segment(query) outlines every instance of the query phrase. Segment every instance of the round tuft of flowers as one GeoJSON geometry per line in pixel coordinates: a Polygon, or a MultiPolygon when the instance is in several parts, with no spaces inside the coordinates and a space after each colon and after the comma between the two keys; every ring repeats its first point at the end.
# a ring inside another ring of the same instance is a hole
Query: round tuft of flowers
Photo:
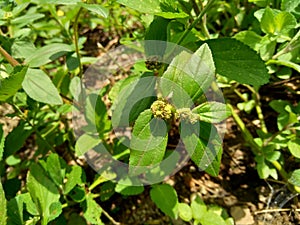
{"type": "Polygon", "coordinates": [[[154,117],[160,118],[165,120],[169,120],[170,119],[175,115],[176,111],[174,107],[170,104],[163,100],[156,100],[151,106],[151,110],[154,117]]]}

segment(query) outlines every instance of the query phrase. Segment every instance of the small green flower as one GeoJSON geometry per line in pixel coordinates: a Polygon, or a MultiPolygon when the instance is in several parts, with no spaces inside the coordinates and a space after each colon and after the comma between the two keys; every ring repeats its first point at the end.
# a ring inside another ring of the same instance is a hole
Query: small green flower
{"type": "Polygon", "coordinates": [[[175,115],[176,111],[172,105],[163,100],[156,100],[151,106],[151,110],[154,116],[155,117],[167,120],[171,119],[175,115]]]}

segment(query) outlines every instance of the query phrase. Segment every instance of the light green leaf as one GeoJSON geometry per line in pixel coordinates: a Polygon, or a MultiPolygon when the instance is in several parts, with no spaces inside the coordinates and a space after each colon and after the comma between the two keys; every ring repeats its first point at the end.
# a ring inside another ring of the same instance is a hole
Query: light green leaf
{"type": "Polygon", "coordinates": [[[80,136],[76,143],[75,147],[75,151],[78,156],[80,156],[84,154],[88,151],[92,149],[96,146],[102,142],[102,141],[99,137],[93,136],[86,134],[82,134],[84,135],[80,136]]]}
{"type": "Polygon", "coordinates": [[[32,198],[32,199],[36,206],[42,219],[42,224],[46,224],[52,219],[51,216],[50,206],[54,203],[59,202],[60,195],[58,190],[53,182],[47,177],[46,173],[42,167],[38,164],[31,164],[29,172],[27,176],[27,188],[32,198]]]}
{"type": "Polygon", "coordinates": [[[190,155],[193,162],[197,165],[199,169],[204,170],[208,173],[213,176],[217,176],[219,171],[220,167],[222,152],[222,140],[218,133],[217,129],[213,125],[209,123],[203,122],[197,122],[193,124],[187,121],[182,121],[181,124],[180,133],[184,144],[187,150],[190,155]]]}
{"type": "Polygon", "coordinates": [[[59,105],[63,103],[62,99],[59,94],[58,91],[47,74],[42,71],[43,70],[35,69],[28,69],[24,80],[23,81],[22,86],[26,93],[33,99],[39,102],[41,102],[54,105],[59,105]]]}
{"type": "Polygon", "coordinates": [[[295,140],[290,140],[288,143],[288,148],[292,155],[297,158],[300,158],[300,138],[296,138],[295,140]]]}
{"type": "Polygon", "coordinates": [[[297,24],[297,22],[295,18],[291,13],[287,12],[282,12],[274,11],[274,10],[267,7],[264,12],[261,19],[261,28],[265,33],[274,35],[285,34],[286,34],[291,30],[295,28],[297,24]]]}
{"type": "Polygon", "coordinates": [[[25,63],[29,65],[31,67],[38,67],[46,64],[57,59],[62,56],[72,51],[72,47],[69,45],[61,43],[54,43],[42,47],[34,52],[32,52],[31,56],[27,58],[26,57],[25,63]]]}
{"type": "Polygon", "coordinates": [[[106,18],[108,17],[108,13],[109,13],[108,9],[105,8],[100,5],[96,4],[88,4],[80,2],[78,2],[77,5],[79,5],[84,8],[92,12],[97,14],[98,15],[103,17],[106,18]]]}
{"type": "Polygon", "coordinates": [[[49,221],[51,221],[57,218],[62,212],[62,204],[59,202],[55,202],[51,204],[49,210],[50,212],[49,221]]]}
{"type": "Polygon", "coordinates": [[[67,173],[67,181],[64,187],[64,193],[67,194],[77,185],[75,184],[81,184],[83,183],[82,178],[82,168],[79,166],[73,166],[71,167],[71,171],[68,175],[67,173]]]}
{"type": "Polygon", "coordinates": [[[207,208],[205,204],[202,199],[198,196],[196,196],[196,197],[191,203],[191,208],[193,216],[193,218],[199,220],[204,216],[207,211],[207,208]]]}
{"type": "Polygon", "coordinates": [[[144,187],[142,186],[130,186],[119,183],[118,182],[115,188],[115,190],[116,192],[126,196],[129,195],[136,195],[140,194],[144,191],[144,187]]]}
{"type": "Polygon", "coordinates": [[[169,216],[174,219],[177,219],[178,215],[178,200],[176,190],[171,186],[167,184],[159,184],[161,185],[156,185],[152,186],[150,193],[151,198],[160,210],[169,216]]]}
{"type": "Polygon", "coordinates": [[[4,125],[0,124],[0,161],[2,161],[4,148],[5,138],[3,130],[3,126],[4,125]]]}
{"type": "Polygon", "coordinates": [[[0,184],[0,225],[6,225],[7,215],[7,211],[6,207],[7,203],[5,196],[4,190],[3,189],[1,181],[0,184]]]}
{"type": "MultiPolygon", "coordinates": [[[[26,209],[26,211],[32,215],[39,217],[37,216],[39,216],[39,212],[37,208],[30,195],[30,193],[26,192],[28,193],[25,193],[21,195],[22,199],[22,202],[23,200],[24,201],[26,209]]],[[[22,203],[22,210],[23,208],[23,202],[22,203]]],[[[24,217],[19,217],[22,218],[24,217]]]]}
{"type": "Polygon", "coordinates": [[[231,115],[230,111],[225,104],[218,102],[206,102],[196,107],[191,111],[194,113],[196,113],[200,115],[200,120],[205,122],[214,123],[218,123],[222,121],[231,115]]]}
{"type": "Polygon", "coordinates": [[[81,203],[84,210],[84,217],[86,220],[92,224],[96,224],[99,225],[103,224],[101,220],[102,209],[93,198],[92,194],[88,194],[86,197],[86,200],[82,203],[81,203]]]}
{"type": "Polygon", "coordinates": [[[142,13],[154,14],[160,12],[161,12],[160,5],[160,1],[158,0],[117,0],[117,2],[131,8],[136,10],[142,13]]]}
{"type": "Polygon", "coordinates": [[[296,169],[298,170],[293,171],[290,178],[288,179],[289,183],[290,183],[296,186],[300,187],[300,169],[296,169]]]}
{"type": "Polygon", "coordinates": [[[9,77],[2,79],[0,79],[0,101],[4,101],[8,99],[10,97],[16,94],[18,90],[22,88],[22,83],[24,79],[27,69],[27,67],[19,66],[17,66],[9,77]]]}
{"type": "Polygon", "coordinates": [[[246,45],[247,45],[254,50],[257,51],[260,49],[261,45],[260,43],[262,39],[263,38],[256,33],[252,31],[248,31],[248,30],[246,31],[242,31],[238,33],[234,36],[234,38],[240,41],[246,45]]]}
{"type": "Polygon", "coordinates": [[[222,217],[215,213],[211,211],[209,211],[199,220],[201,223],[201,225],[226,225],[226,223],[222,217]]]}
{"type": "Polygon", "coordinates": [[[74,5],[78,2],[81,2],[81,0],[34,0],[30,1],[32,2],[39,5],[44,4],[55,4],[70,5],[74,5]]]}
{"type": "Polygon", "coordinates": [[[179,217],[183,220],[187,222],[191,221],[193,217],[192,210],[190,206],[188,204],[184,203],[179,203],[178,205],[179,217]]]}
{"type": "Polygon", "coordinates": [[[300,4],[300,0],[282,0],[281,3],[281,10],[285,11],[290,12],[294,11],[300,4]]]}
{"type": "Polygon", "coordinates": [[[130,159],[129,164],[130,166],[129,171],[133,174],[149,171],[149,167],[153,166],[161,162],[164,156],[167,144],[168,136],[168,131],[165,122],[161,119],[157,118],[153,118],[151,110],[147,110],[140,114],[140,115],[136,121],[133,130],[132,137],[130,145],[131,150],[130,155],[130,159]]]}
{"type": "Polygon", "coordinates": [[[292,62],[291,61],[281,60],[272,60],[272,59],[268,61],[267,63],[268,64],[266,65],[275,64],[288,67],[293,69],[299,73],[300,73],[300,65],[292,62]]]}
{"type": "Polygon", "coordinates": [[[195,100],[207,91],[215,77],[215,69],[214,62],[212,57],[211,52],[207,44],[203,44],[196,52],[192,54],[187,52],[183,52],[178,55],[173,59],[168,68],[164,73],[160,82],[160,86],[163,96],[166,97],[172,95],[171,102],[178,108],[186,108],[191,106],[191,100],[195,100]]]}
{"type": "Polygon", "coordinates": [[[208,44],[211,49],[215,63],[216,67],[217,73],[221,75],[237,81],[243,84],[249,84],[255,86],[259,86],[264,84],[269,81],[269,75],[267,71],[266,67],[264,63],[256,53],[256,52],[237,40],[229,38],[223,38],[219,39],[215,39],[207,41],[208,44]]]}
{"type": "Polygon", "coordinates": [[[56,185],[59,186],[63,184],[64,174],[64,170],[62,170],[62,169],[59,156],[57,155],[59,154],[52,153],[48,156],[47,161],[47,170],[50,176],[56,185]]]}
{"type": "Polygon", "coordinates": [[[178,19],[187,18],[189,15],[183,12],[158,12],[154,14],[157,16],[158,16],[168,19],[178,19]]]}

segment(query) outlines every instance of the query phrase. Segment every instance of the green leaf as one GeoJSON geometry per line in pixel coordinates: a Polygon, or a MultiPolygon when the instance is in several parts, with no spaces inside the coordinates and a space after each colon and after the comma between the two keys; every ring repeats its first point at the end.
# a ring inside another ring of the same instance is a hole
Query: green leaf
{"type": "MultiPolygon", "coordinates": [[[[21,197],[22,195],[22,200],[24,201],[26,209],[26,211],[32,215],[37,216],[39,216],[39,212],[37,208],[30,195],[31,194],[27,192],[27,193],[22,194],[21,197]]],[[[22,209],[23,207],[23,202],[22,204],[22,209]]],[[[22,218],[24,217],[19,217],[22,218]]]]}
{"type": "Polygon", "coordinates": [[[47,161],[47,170],[50,176],[56,185],[59,186],[63,184],[64,174],[64,170],[62,170],[60,159],[58,155],[59,154],[52,153],[48,156],[47,161]]]}
{"type": "Polygon", "coordinates": [[[178,205],[179,217],[183,220],[187,222],[191,221],[193,217],[192,210],[190,206],[188,204],[184,203],[179,203],[178,205]]]}
{"type": "Polygon", "coordinates": [[[67,181],[64,187],[64,193],[67,194],[77,185],[75,184],[81,184],[83,183],[82,178],[82,168],[79,166],[73,166],[71,167],[71,171],[68,175],[67,173],[67,181]]]}
{"type": "Polygon", "coordinates": [[[133,128],[132,138],[130,145],[131,150],[130,155],[130,159],[129,163],[130,167],[129,169],[132,174],[140,173],[141,171],[146,172],[150,167],[155,165],[161,162],[164,156],[167,144],[168,136],[168,131],[165,122],[161,119],[157,118],[153,118],[151,110],[147,110],[139,115],[133,128]]]}
{"type": "Polygon", "coordinates": [[[50,212],[49,221],[51,221],[57,218],[62,212],[62,206],[60,202],[55,202],[51,204],[49,210],[50,212]]]}
{"type": "Polygon", "coordinates": [[[296,169],[298,170],[293,171],[289,179],[288,178],[289,183],[294,184],[292,185],[299,186],[300,188],[300,169],[296,169]]]}
{"type": "Polygon", "coordinates": [[[291,13],[287,12],[276,12],[268,7],[267,7],[264,12],[261,19],[261,28],[265,33],[273,35],[286,34],[291,30],[295,28],[297,24],[297,22],[295,18],[291,13]]]}
{"type": "Polygon", "coordinates": [[[2,79],[0,79],[0,101],[4,101],[8,99],[10,97],[16,94],[18,90],[22,88],[22,83],[24,79],[27,69],[27,67],[20,66],[16,66],[13,71],[11,75],[9,77],[2,79]]]}
{"type": "Polygon", "coordinates": [[[255,52],[247,46],[240,42],[234,39],[226,38],[223,38],[206,41],[211,49],[215,63],[217,73],[221,75],[229,78],[243,84],[249,84],[255,86],[259,86],[264,84],[269,81],[269,75],[266,68],[265,64],[255,52]]]}
{"type": "Polygon", "coordinates": [[[114,128],[120,127],[127,126],[137,118],[141,112],[150,107],[156,96],[155,90],[156,82],[156,77],[152,76],[152,73],[148,74],[145,74],[145,77],[141,77],[140,79],[132,81],[133,82],[127,84],[126,87],[123,87],[117,98],[112,106],[112,124],[114,128]]]}
{"type": "Polygon", "coordinates": [[[209,211],[199,220],[201,223],[201,225],[226,225],[226,223],[222,217],[215,213],[211,211],[209,211]]]}
{"type": "Polygon", "coordinates": [[[288,148],[292,155],[297,158],[300,158],[300,138],[296,138],[295,140],[290,140],[288,143],[288,148]]]}
{"type": "Polygon", "coordinates": [[[79,5],[84,8],[94,13],[96,13],[96,14],[105,18],[107,18],[109,13],[108,9],[105,8],[100,5],[96,4],[88,4],[80,2],[78,2],[77,5],[79,5]]]}
{"type": "Polygon", "coordinates": [[[82,206],[84,210],[84,214],[83,214],[85,219],[92,224],[96,224],[99,225],[103,224],[100,218],[102,213],[102,209],[93,198],[94,197],[90,194],[89,193],[86,197],[86,201],[82,203],[82,206]]]}
{"type": "Polygon", "coordinates": [[[136,10],[142,13],[154,14],[160,12],[161,12],[160,5],[160,1],[156,0],[117,0],[117,2],[131,8],[136,10]]]}
{"type": "Polygon", "coordinates": [[[58,190],[53,182],[47,177],[46,173],[42,167],[38,164],[31,164],[29,172],[27,176],[27,188],[32,198],[32,199],[36,206],[42,219],[42,224],[46,224],[53,219],[52,214],[51,216],[50,206],[54,203],[59,202],[60,195],[58,190]]]}
{"type": "Polygon", "coordinates": [[[16,152],[23,146],[28,137],[32,134],[33,130],[32,126],[28,125],[25,121],[20,121],[18,126],[15,128],[6,136],[4,150],[4,157],[7,157],[14,154],[16,152]]]}
{"type": "Polygon", "coordinates": [[[274,60],[270,59],[269,61],[268,59],[267,65],[274,64],[288,67],[293,69],[299,73],[300,73],[300,65],[292,62],[291,61],[283,60],[274,60]]]}
{"type": "Polygon", "coordinates": [[[197,122],[193,124],[187,121],[182,121],[180,131],[183,142],[187,150],[190,155],[193,162],[197,165],[199,169],[204,170],[208,173],[213,176],[217,176],[219,171],[220,167],[222,152],[222,140],[218,133],[217,129],[213,125],[209,123],[203,122],[197,122]]]}
{"type": "Polygon", "coordinates": [[[35,3],[39,5],[46,4],[54,4],[69,5],[74,5],[78,2],[81,2],[81,0],[32,0],[31,2],[35,3]]]}
{"type": "Polygon", "coordinates": [[[0,183],[0,225],[6,225],[7,215],[6,202],[7,204],[4,191],[2,185],[1,181],[0,183]]]}
{"type": "Polygon", "coordinates": [[[207,211],[207,208],[205,204],[201,198],[197,195],[195,199],[193,200],[192,200],[191,204],[191,208],[193,216],[194,219],[199,220],[204,216],[207,211]]]}
{"type": "Polygon", "coordinates": [[[31,67],[39,67],[57,59],[62,56],[67,54],[67,53],[72,51],[72,47],[69,45],[61,43],[54,43],[42,47],[34,52],[32,52],[31,56],[26,59],[25,62],[27,64],[31,67]]]}
{"type": "Polygon", "coordinates": [[[121,194],[125,196],[132,195],[136,195],[140,194],[144,191],[144,187],[142,186],[131,186],[125,185],[118,183],[115,188],[115,190],[116,192],[121,194]]]}
{"type": "Polygon", "coordinates": [[[99,95],[95,94],[91,94],[87,96],[85,103],[85,117],[88,124],[86,128],[85,126],[85,131],[88,131],[92,133],[96,133],[98,132],[99,137],[102,138],[105,133],[109,130],[111,125],[110,121],[108,117],[107,110],[106,106],[99,95]]]}
{"type": "Polygon", "coordinates": [[[107,201],[115,192],[115,183],[108,181],[109,182],[105,182],[100,188],[100,197],[101,201],[107,201]]]}
{"type": "Polygon", "coordinates": [[[76,143],[75,148],[76,155],[79,156],[83,155],[88,151],[92,149],[96,146],[102,142],[102,141],[99,137],[93,136],[86,134],[84,134],[80,136],[76,143]]]}
{"type": "Polygon", "coordinates": [[[151,198],[160,210],[169,216],[174,219],[177,219],[178,215],[178,200],[176,190],[171,186],[167,184],[159,184],[161,185],[156,185],[152,186],[150,193],[151,198]]]}
{"type": "Polygon", "coordinates": [[[190,107],[191,103],[191,100],[195,100],[207,91],[215,77],[215,68],[211,52],[207,44],[203,44],[196,52],[192,54],[187,52],[183,52],[178,55],[173,59],[168,68],[164,73],[160,82],[160,87],[164,97],[166,97],[173,94],[172,100],[173,104],[178,108],[183,108],[190,107]]]}
{"type": "Polygon", "coordinates": [[[230,111],[225,104],[218,102],[206,102],[196,107],[191,111],[194,113],[196,113],[200,115],[200,120],[205,122],[214,123],[218,123],[222,121],[231,115],[230,111]]]}
{"type": "Polygon", "coordinates": [[[2,161],[4,148],[5,138],[3,130],[3,126],[4,125],[0,124],[0,161],[2,161]]]}
{"type": "Polygon", "coordinates": [[[156,16],[146,31],[145,36],[145,53],[147,57],[156,56],[160,56],[162,60],[162,58],[165,52],[167,45],[168,44],[164,41],[167,41],[167,35],[168,25],[170,21],[170,20],[157,16],[156,16]],[[155,41],[150,41],[152,40],[157,40],[155,41]]]}
{"type": "Polygon", "coordinates": [[[259,50],[261,46],[260,41],[261,43],[262,37],[255,33],[255,32],[246,30],[248,31],[242,31],[238,33],[234,36],[234,38],[240,41],[246,45],[247,45],[251,48],[256,51],[260,51],[259,50]]]}
{"type": "Polygon", "coordinates": [[[300,0],[282,0],[281,3],[281,10],[285,11],[290,12],[294,11],[300,4],[300,0]]]}
{"type": "MultiPolygon", "coordinates": [[[[24,224],[23,217],[23,202],[24,204],[23,197],[25,195],[21,194],[23,195],[18,195],[10,200],[9,201],[7,205],[7,217],[8,215],[7,224],[10,225],[20,225],[24,224]]],[[[1,209],[0,213],[0,215],[2,211],[1,209]]],[[[2,215],[0,218],[3,218],[2,215]]],[[[1,222],[0,223],[2,225],[1,222]]]]}
{"type": "Polygon", "coordinates": [[[59,105],[63,103],[62,99],[59,94],[58,91],[54,85],[49,77],[42,70],[36,69],[28,69],[24,80],[22,84],[22,86],[26,93],[33,99],[39,102],[41,102],[54,105],[59,105]]]}

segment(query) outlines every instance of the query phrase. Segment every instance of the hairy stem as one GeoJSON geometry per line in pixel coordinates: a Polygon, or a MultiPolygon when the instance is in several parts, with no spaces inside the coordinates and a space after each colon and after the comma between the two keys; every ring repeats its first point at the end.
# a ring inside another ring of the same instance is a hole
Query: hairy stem
{"type": "Polygon", "coordinates": [[[74,38],[75,50],[79,64],[79,75],[78,75],[81,79],[83,76],[83,70],[81,61],[81,57],[79,47],[79,37],[78,24],[79,18],[83,8],[81,6],[75,18],[74,25],[73,24],[74,32],[74,38]]]}

